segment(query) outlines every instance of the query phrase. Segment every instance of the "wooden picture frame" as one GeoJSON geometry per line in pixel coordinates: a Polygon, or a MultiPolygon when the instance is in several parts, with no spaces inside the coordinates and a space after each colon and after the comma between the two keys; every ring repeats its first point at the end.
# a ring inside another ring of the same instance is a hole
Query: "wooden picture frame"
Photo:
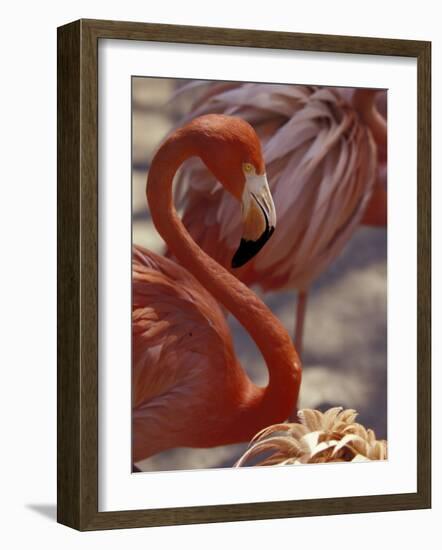
{"type": "Polygon", "coordinates": [[[123,528],[351,513],[428,508],[431,504],[431,463],[430,300],[431,296],[430,265],[430,166],[431,157],[430,92],[431,46],[430,42],[371,38],[243,30],[92,20],[80,20],[58,28],[58,433],[58,522],[80,530],[123,528]],[[224,505],[108,512],[98,512],[98,201],[97,184],[98,128],[97,121],[98,99],[98,43],[99,39],[116,39],[227,46],[412,57],[417,59],[418,83],[418,198],[418,306],[417,448],[417,492],[413,493],[224,505]]]}

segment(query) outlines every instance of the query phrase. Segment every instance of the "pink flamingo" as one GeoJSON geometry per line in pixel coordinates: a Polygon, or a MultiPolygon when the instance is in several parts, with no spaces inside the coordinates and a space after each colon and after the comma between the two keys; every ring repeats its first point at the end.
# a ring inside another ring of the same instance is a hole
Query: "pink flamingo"
{"type": "MultiPolygon", "coordinates": [[[[247,285],[259,284],[264,291],[292,288],[298,289],[295,342],[300,353],[302,349],[302,338],[308,288],[339,254],[359,224],[381,225],[386,223],[386,207],[385,172],[379,169],[378,158],[386,159],[386,122],[374,106],[376,90],[358,90],[353,94],[345,89],[338,89],[288,85],[194,82],[185,87],[183,93],[190,88],[206,87],[203,94],[194,104],[188,118],[211,112],[216,112],[239,116],[251,123],[263,142],[264,155],[279,222],[271,246],[241,269],[235,270],[235,275],[247,285]]],[[[187,163],[180,172],[176,185],[178,201],[183,211],[183,223],[197,243],[211,256],[227,268],[241,230],[241,220],[232,196],[222,193],[222,187],[201,162],[195,160],[187,163]]]]}
{"type": "Polygon", "coordinates": [[[264,245],[273,232],[276,222],[274,206],[267,182],[259,138],[250,125],[241,119],[220,115],[207,115],[196,119],[173,133],[158,150],[151,164],[147,185],[147,197],[154,225],[181,265],[138,247],[133,251],[133,458],[135,462],[172,447],[209,447],[247,441],[258,431],[267,425],[285,420],[297,402],[301,377],[300,361],[291,339],[281,323],[251,290],[205,253],[190,237],[174,209],[172,195],[172,180],[177,169],[189,157],[198,156],[222,185],[242,206],[243,232],[240,245],[233,257],[232,264],[239,266],[251,259],[264,245]],[[269,370],[269,383],[264,389],[253,384],[235,357],[231,337],[219,303],[232,313],[251,335],[262,354],[269,370]]]}

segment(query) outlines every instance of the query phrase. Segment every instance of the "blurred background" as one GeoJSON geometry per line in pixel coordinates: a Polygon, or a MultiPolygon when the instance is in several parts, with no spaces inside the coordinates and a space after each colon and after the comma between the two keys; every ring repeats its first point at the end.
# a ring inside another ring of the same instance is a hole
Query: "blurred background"
{"type": "MultiPolygon", "coordinates": [[[[356,409],[359,413],[358,421],[374,429],[378,438],[387,438],[387,228],[360,227],[356,231],[336,260],[321,275],[310,290],[304,330],[303,377],[299,407],[324,410],[333,405],[356,409]]],[[[156,149],[171,130],[189,111],[194,99],[192,92],[171,99],[177,88],[185,82],[173,79],[134,77],[132,81],[133,97],[132,109],[133,139],[132,173],[133,221],[133,242],[161,254],[165,251],[165,244],[152,225],[145,197],[146,179],[151,159],[156,149]]],[[[137,464],[145,471],[223,467],[231,467],[246,449],[247,443],[209,449],[174,449],[157,455],[137,464]]],[[[267,381],[266,367],[254,343],[233,317],[229,316],[228,320],[234,339],[237,356],[255,384],[265,385],[267,381]]],[[[285,325],[290,334],[294,334],[296,294],[294,290],[263,293],[254,289],[285,325]]]]}

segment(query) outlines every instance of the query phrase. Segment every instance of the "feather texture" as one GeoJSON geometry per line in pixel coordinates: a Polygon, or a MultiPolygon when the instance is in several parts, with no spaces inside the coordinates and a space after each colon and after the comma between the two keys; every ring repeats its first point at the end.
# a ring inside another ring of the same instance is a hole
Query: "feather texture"
{"type": "MultiPolygon", "coordinates": [[[[243,372],[235,358],[231,336],[223,314],[217,302],[198,282],[190,273],[177,264],[136,245],[133,252],[133,310],[132,319],[133,341],[133,413],[134,457],[138,460],[162,450],[172,438],[176,445],[201,446],[199,438],[206,435],[205,421],[216,431],[218,425],[223,422],[223,415],[213,413],[229,409],[228,392],[220,392],[219,388],[229,387],[244,378],[243,372]],[[190,430],[193,439],[182,440],[183,436],[188,436],[190,430]],[[203,424],[198,421],[202,418],[206,419],[203,424]]],[[[238,383],[238,392],[244,386],[238,383]]]]}
{"type": "MultiPolygon", "coordinates": [[[[268,177],[276,209],[278,222],[272,241],[272,246],[265,249],[245,267],[234,273],[247,284],[258,283],[264,290],[280,288],[307,289],[311,283],[338,255],[360,222],[374,187],[377,170],[377,151],[372,135],[339,89],[288,85],[225,83],[226,84],[193,82],[178,93],[200,94],[186,120],[205,113],[225,113],[244,118],[253,125],[261,139],[268,177]]],[[[201,247],[224,266],[228,267],[241,233],[241,219],[239,206],[232,197],[222,191],[219,184],[200,161],[192,159],[183,166],[176,182],[176,196],[183,213],[184,224],[201,247]]]]}

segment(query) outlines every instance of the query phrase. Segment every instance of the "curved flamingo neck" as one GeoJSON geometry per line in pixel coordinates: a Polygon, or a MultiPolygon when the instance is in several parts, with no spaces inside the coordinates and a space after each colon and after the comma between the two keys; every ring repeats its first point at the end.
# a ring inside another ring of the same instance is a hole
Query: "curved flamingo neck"
{"type": "Polygon", "coordinates": [[[380,114],[375,105],[375,98],[377,90],[360,88],[354,91],[352,102],[355,109],[357,110],[363,121],[370,129],[377,145],[380,162],[384,162],[386,160],[387,152],[387,126],[386,121],[382,115],[380,114]]]}
{"type": "Polygon", "coordinates": [[[267,388],[258,388],[251,383],[247,385],[250,391],[244,390],[246,402],[240,404],[242,417],[236,421],[236,430],[247,429],[246,437],[250,437],[250,431],[261,429],[266,425],[284,420],[289,416],[297,402],[301,378],[301,364],[289,335],[281,323],[254,293],[202,250],[192,239],[179,218],[173,205],[172,186],[173,177],[181,164],[190,156],[200,156],[194,141],[181,129],[176,132],[160,147],[151,164],[147,185],[147,198],[154,225],[180,263],[189,270],[202,285],[228,310],[232,313],[248,332],[260,350],[267,365],[269,373],[269,382],[267,388]]]}

